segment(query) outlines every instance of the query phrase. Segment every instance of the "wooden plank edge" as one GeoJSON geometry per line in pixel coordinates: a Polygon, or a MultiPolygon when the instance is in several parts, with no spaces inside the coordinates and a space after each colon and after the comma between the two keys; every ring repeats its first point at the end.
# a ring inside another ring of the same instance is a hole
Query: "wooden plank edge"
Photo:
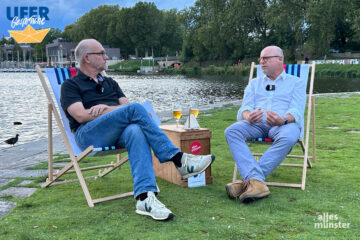
{"type": "Polygon", "coordinates": [[[115,195],[107,197],[96,199],[93,200],[93,202],[94,204],[106,201],[113,200],[126,197],[133,196],[134,194],[134,192],[126,192],[128,193],[118,194],[120,195],[115,195]]]}
{"type": "Polygon", "coordinates": [[[303,186],[300,184],[284,183],[274,182],[265,182],[266,185],[271,186],[276,186],[287,187],[300,188],[303,186]]]}

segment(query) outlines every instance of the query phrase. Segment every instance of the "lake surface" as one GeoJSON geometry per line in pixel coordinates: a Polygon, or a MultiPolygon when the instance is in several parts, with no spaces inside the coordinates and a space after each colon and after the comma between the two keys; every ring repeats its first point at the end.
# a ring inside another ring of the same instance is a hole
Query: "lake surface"
{"type": "MultiPolygon", "coordinates": [[[[117,81],[125,94],[129,98],[131,102],[143,102],[147,100],[151,101],[156,112],[160,112],[163,119],[166,118],[171,118],[171,107],[173,102],[180,102],[185,110],[189,106],[190,102],[196,100],[201,108],[210,108],[220,103],[230,103],[242,98],[244,88],[248,82],[247,77],[239,78],[240,77],[209,76],[198,78],[193,78],[182,76],[146,75],[148,76],[108,74],[117,81]]],[[[0,73],[0,93],[1,97],[0,106],[0,150],[10,146],[4,143],[4,140],[14,136],[18,133],[20,136],[17,144],[21,144],[38,140],[47,136],[47,100],[39,79],[36,73],[0,73]],[[19,121],[23,123],[22,125],[13,125],[13,121],[19,121]]],[[[343,92],[360,91],[360,79],[317,78],[315,82],[314,89],[314,93],[343,92]]],[[[60,133],[59,132],[55,122],[53,122],[54,130],[54,134],[60,133]]]]}

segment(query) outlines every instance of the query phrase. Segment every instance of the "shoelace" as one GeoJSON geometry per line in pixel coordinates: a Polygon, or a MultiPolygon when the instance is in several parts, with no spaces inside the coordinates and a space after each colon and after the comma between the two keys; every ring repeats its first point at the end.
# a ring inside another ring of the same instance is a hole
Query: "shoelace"
{"type": "Polygon", "coordinates": [[[160,202],[155,196],[156,195],[152,195],[148,196],[149,200],[149,204],[150,206],[165,207],[165,205],[160,202]]]}
{"type": "MultiPolygon", "coordinates": [[[[188,161],[189,155],[185,155],[185,159],[183,164],[182,167],[184,167],[188,166],[188,161]]],[[[199,156],[191,156],[193,157],[193,161],[196,163],[200,162],[199,161],[199,156]]]]}
{"type": "Polygon", "coordinates": [[[250,179],[246,179],[248,180],[243,180],[243,191],[246,191],[247,189],[250,185],[250,179]]]}

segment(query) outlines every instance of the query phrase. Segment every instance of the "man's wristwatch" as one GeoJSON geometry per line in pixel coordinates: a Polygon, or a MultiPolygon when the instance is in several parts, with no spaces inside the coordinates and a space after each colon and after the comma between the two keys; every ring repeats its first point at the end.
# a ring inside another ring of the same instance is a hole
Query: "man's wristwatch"
{"type": "Polygon", "coordinates": [[[284,121],[283,125],[284,125],[288,124],[288,120],[285,116],[284,121]]]}

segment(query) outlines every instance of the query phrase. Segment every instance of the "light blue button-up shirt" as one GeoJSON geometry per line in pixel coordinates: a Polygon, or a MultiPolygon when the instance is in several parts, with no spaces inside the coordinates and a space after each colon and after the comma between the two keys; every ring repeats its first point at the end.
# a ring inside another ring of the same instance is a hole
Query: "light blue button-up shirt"
{"type": "Polygon", "coordinates": [[[283,71],[274,81],[265,76],[259,77],[252,80],[245,89],[244,97],[242,103],[242,105],[238,112],[237,119],[238,121],[242,120],[242,112],[246,110],[253,111],[260,108],[264,113],[262,121],[265,122],[266,118],[266,111],[270,110],[276,113],[281,117],[285,117],[287,114],[291,114],[295,119],[295,124],[296,122],[301,130],[303,127],[304,110],[306,101],[306,88],[307,82],[302,80],[298,77],[287,74],[283,71]],[[266,91],[266,85],[275,85],[275,91],[266,91]]]}

